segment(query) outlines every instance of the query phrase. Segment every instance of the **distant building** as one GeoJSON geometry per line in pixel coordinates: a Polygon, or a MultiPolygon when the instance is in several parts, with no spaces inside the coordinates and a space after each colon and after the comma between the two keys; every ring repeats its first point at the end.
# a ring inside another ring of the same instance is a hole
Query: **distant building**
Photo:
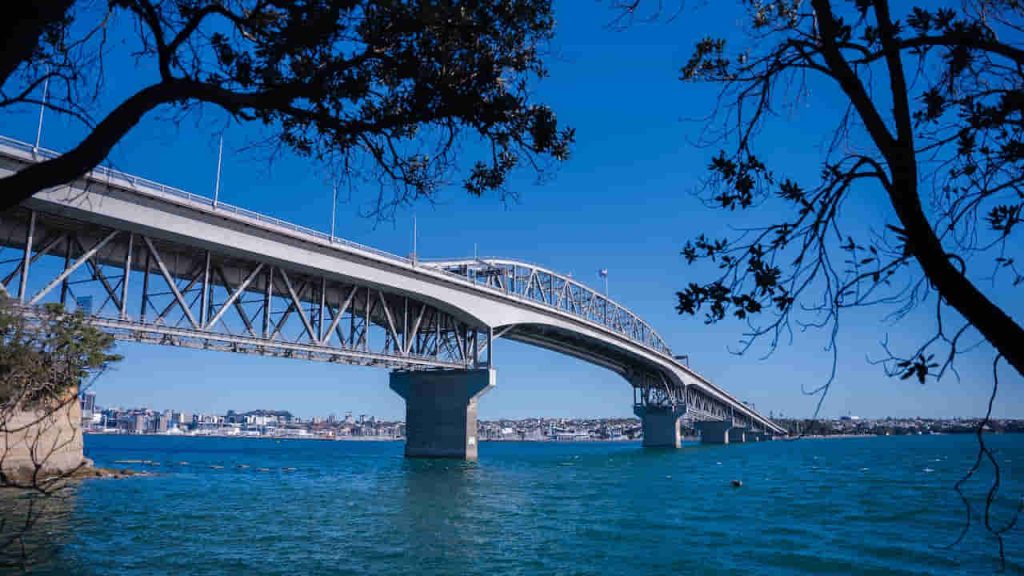
{"type": "Polygon", "coordinates": [[[95,403],[96,395],[92,393],[83,393],[80,397],[80,404],[83,416],[88,412],[90,416],[95,410],[95,403]]]}

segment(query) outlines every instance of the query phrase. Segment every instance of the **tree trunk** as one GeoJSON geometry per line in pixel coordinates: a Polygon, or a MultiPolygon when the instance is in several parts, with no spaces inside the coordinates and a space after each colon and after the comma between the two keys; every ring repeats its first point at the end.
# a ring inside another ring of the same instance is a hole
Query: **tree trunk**
{"type": "Polygon", "coordinates": [[[974,326],[1020,375],[1024,376],[1024,329],[983,294],[952,262],[936,236],[922,209],[917,192],[916,184],[902,183],[897,179],[889,191],[889,197],[908,238],[909,248],[928,279],[942,298],[974,326]]]}

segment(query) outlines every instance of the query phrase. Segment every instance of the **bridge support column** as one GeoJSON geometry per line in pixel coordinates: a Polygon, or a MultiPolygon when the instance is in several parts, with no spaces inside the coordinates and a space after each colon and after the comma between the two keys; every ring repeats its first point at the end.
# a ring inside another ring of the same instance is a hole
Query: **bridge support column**
{"type": "Polygon", "coordinates": [[[729,439],[730,443],[745,443],[747,440],[747,429],[742,427],[734,427],[729,430],[729,439]]]}
{"type": "Polygon", "coordinates": [[[648,406],[636,405],[633,413],[642,420],[643,437],[642,446],[647,447],[668,447],[677,448],[681,447],[680,419],[685,413],[685,407],[681,406],[673,407],[648,406]]]}
{"type": "Polygon", "coordinates": [[[730,432],[733,427],[732,422],[726,421],[701,421],[695,423],[695,428],[701,432],[701,441],[705,444],[729,444],[731,435],[730,432]]]}
{"type": "Polygon", "coordinates": [[[477,460],[477,399],[495,386],[496,374],[495,369],[473,369],[469,370],[453,370],[394,372],[390,375],[390,388],[401,396],[406,401],[406,437],[405,456],[424,458],[453,458],[471,460],[477,460]]]}

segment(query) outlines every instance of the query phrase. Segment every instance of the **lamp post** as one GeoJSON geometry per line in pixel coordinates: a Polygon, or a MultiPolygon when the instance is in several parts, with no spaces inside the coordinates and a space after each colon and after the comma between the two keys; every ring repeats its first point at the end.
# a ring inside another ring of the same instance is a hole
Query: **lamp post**
{"type": "Polygon", "coordinates": [[[48,96],[48,92],[49,70],[47,70],[48,75],[44,81],[42,99],[40,106],[37,129],[37,133],[33,150],[33,152],[37,152],[40,147],[43,124],[44,112],[48,96]]]}
{"type": "Polygon", "coordinates": [[[333,243],[335,237],[336,223],[336,210],[338,189],[337,188],[337,183],[335,182],[332,188],[332,207],[331,218],[330,237],[330,241],[333,243]]]}
{"type": "Polygon", "coordinates": [[[213,207],[216,208],[218,204],[221,179],[222,163],[223,141],[223,136],[221,136],[219,142],[218,157],[214,196],[213,203],[213,207]]]}

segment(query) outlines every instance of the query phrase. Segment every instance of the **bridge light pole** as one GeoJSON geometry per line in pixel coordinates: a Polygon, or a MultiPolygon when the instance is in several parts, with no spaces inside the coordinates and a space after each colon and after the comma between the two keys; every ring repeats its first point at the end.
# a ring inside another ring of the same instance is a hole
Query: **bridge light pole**
{"type": "Polygon", "coordinates": [[[216,208],[218,204],[220,187],[221,180],[222,162],[223,140],[223,136],[220,137],[219,145],[217,167],[215,185],[213,204],[213,208],[216,208]]]}
{"type": "Polygon", "coordinates": [[[412,245],[412,259],[414,266],[418,261],[418,237],[417,218],[415,212],[413,215],[413,222],[412,245]]]}
{"type": "Polygon", "coordinates": [[[336,217],[337,193],[338,193],[337,186],[337,182],[334,182],[332,188],[332,210],[331,217],[330,240],[333,243],[335,235],[336,217]]]}
{"type": "Polygon", "coordinates": [[[49,67],[47,70],[47,76],[44,81],[42,99],[40,107],[35,144],[33,148],[33,152],[37,152],[40,147],[43,124],[44,113],[48,95],[49,67]]]}

